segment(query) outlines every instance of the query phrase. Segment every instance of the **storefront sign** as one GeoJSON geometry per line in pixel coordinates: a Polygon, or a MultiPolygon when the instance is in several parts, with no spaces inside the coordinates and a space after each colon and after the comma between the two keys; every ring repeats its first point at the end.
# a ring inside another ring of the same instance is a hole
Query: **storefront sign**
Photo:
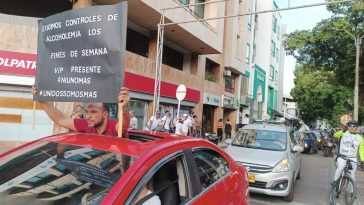
{"type": "Polygon", "coordinates": [[[224,108],[237,109],[239,108],[240,104],[239,99],[238,101],[237,97],[235,97],[227,96],[223,95],[223,106],[224,108]]]}
{"type": "Polygon", "coordinates": [[[219,96],[208,93],[204,93],[203,100],[203,104],[213,105],[216,106],[220,106],[221,104],[221,97],[219,96]]]}
{"type": "Polygon", "coordinates": [[[126,39],[127,9],[127,2],[122,2],[118,4],[107,6],[96,6],[80,9],[71,10],[48,17],[39,21],[38,32],[38,52],[36,79],[36,83],[38,90],[35,100],[40,101],[58,101],[62,102],[71,101],[94,102],[106,102],[108,103],[117,102],[117,96],[123,83],[124,59],[126,39]]]}
{"type": "Polygon", "coordinates": [[[38,55],[34,54],[15,52],[0,50],[0,74],[12,74],[26,76],[34,76],[36,71],[36,60],[37,56],[38,55]]]}
{"type": "MultiPolygon", "coordinates": [[[[148,94],[153,96],[154,92],[154,86],[155,80],[152,78],[128,72],[125,72],[125,79],[124,86],[129,88],[130,90],[148,94]]],[[[161,84],[160,96],[176,99],[176,90],[178,86],[178,85],[162,81],[161,84]]],[[[198,102],[200,101],[200,91],[195,89],[187,88],[186,91],[186,96],[183,101],[198,102]]]]}

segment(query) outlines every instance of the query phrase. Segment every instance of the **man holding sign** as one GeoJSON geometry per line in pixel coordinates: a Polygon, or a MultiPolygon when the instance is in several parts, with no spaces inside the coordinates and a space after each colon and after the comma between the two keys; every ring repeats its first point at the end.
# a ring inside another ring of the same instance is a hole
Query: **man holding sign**
{"type": "MultiPolygon", "coordinates": [[[[116,120],[109,119],[109,112],[107,106],[103,103],[89,103],[87,109],[87,119],[74,119],[70,117],[66,116],[59,110],[54,106],[52,102],[44,102],[40,101],[39,103],[44,110],[51,119],[57,124],[65,128],[75,131],[88,133],[101,134],[113,136],[118,136],[118,121],[116,120]]],[[[127,88],[122,87],[118,96],[118,101],[119,109],[126,110],[127,106],[130,99],[129,93],[127,88]]],[[[123,119],[122,136],[127,137],[126,133],[129,125],[129,119],[128,112],[123,112],[123,119]]],[[[37,91],[36,87],[33,84],[32,90],[32,94],[35,95],[37,91]]]]}

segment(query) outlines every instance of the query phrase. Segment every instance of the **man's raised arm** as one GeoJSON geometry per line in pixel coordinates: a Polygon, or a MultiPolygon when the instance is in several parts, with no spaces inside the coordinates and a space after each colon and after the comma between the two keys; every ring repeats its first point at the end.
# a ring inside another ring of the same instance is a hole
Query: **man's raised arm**
{"type": "MultiPolygon", "coordinates": [[[[74,119],[70,118],[72,117],[67,117],[50,102],[42,102],[40,101],[38,102],[43,109],[47,114],[50,119],[55,123],[63,127],[71,130],[76,131],[76,129],[74,125],[74,119]]],[[[36,94],[37,90],[34,84],[32,87],[32,92],[33,96],[36,94]]]]}

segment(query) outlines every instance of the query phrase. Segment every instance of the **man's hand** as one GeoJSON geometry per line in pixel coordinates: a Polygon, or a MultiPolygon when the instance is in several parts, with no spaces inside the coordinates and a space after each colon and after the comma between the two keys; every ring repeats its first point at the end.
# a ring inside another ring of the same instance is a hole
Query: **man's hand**
{"type": "Polygon", "coordinates": [[[32,86],[32,88],[31,92],[34,97],[35,93],[36,95],[37,89],[35,85],[34,83],[32,86]]]}
{"type": "Polygon", "coordinates": [[[119,106],[121,106],[125,111],[126,107],[127,109],[128,103],[130,100],[129,89],[125,87],[122,87],[120,91],[118,96],[118,100],[119,106]]]}

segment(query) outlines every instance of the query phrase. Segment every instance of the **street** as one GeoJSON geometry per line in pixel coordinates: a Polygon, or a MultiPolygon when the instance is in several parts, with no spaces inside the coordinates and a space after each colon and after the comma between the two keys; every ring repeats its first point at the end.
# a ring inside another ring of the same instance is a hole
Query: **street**
{"type": "MultiPolygon", "coordinates": [[[[257,194],[251,194],[251,205],[279,204],[300,205],[329,205],[329,194],[330,184],[334,175],[335,169],[334,159],[330,157],[323,157],[321,150],[316,154],[312,155],[302,154],[303,160],[302,159],[301,175],[301,179],[297,180],[295,186],[294,202],[287,202],[283,201],[280,197],[276,197],[257,194]]],[[[358,197],[356,201],[355,205],[359,205],[364,204],[363,196],[364,192],[364,172],[360,171],[357,171],[356,175],[358,191],[358,197]]]]}

